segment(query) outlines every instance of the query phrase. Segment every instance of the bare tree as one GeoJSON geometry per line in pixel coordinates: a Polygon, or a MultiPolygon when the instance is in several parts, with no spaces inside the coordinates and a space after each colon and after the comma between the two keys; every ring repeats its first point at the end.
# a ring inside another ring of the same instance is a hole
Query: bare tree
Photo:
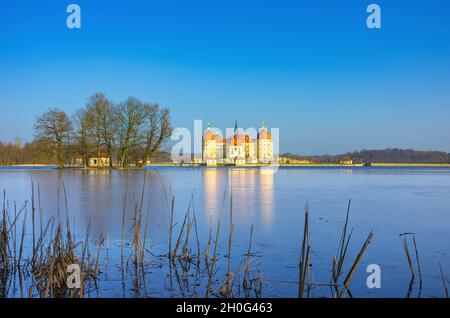
{"type": "Polygon", "coordinates": [[[143,130],[144,140],[143,144],[144,148],[143,155],[141,163],[141,167],[145,166],[149,157],[156,151],[160,149],[164,142],[170,137],[172,130],[170,123],[170,111],[167,109],[161,109],[157,103],[153,105],[148,103],[144,103],[143,108],[144,113],[142,129],[143,130]]]}
{"type": "Polygon", "coordinates": [[[124,167],[128,166],[129,162],[130,149],[136,148],[139,146],[140,134],[140,129],[143,122],[144,114],[144,108],[142,102],[136,98],[130,97],[126,101],[119,104],[115,109],[116,132],[115,147],[120,165],[124,167]]]}
{"type": "Polygon", "coordinates": [[[107,142],[105,144],[105,120],[109,118],[109,114],[112,113],[112,107],[110,102],[103,93],[97,93],[90,97],[86,106],[86,110],[89,114],[91,121],[89,128],[89,132],[91,136],[95,139],[95,145],[98,159],[101,155],[102,146],[105,145],[107,149],[111,162],[111,148],[109,142],[112,141],[108,138],[107,142]]]}
{"type": "Polygon", "coordinates": [[[73,121],[74,125],[75,144],[74,142],[75,152],[77,153],[82,157],[84,166],[87,167],[88,165],[88,158],[91,147],[92,142],[92,138],[90,135],[90,130],[93,125],[93,118],[92,113],[85,109],[81,109],[75,112],[73,121]]]}
{"type": "Polygon", "coordinates": [[[63,162],[64,148],[64,141],[68,139],[72,130],[72,125],[70,120],[66,113],[60,110],[56,109],[51,109],[40,116],[37,117],[35,127],[35,136],[37,140],[45,140],[49,141],[52,147],[54,152],[57,159],[58,167],[60,169],[64,168],[63,162]]]}
{"type": "Polygon", "coordinates": [[[168,109],[160,108],[158,104],[142,103],[139,99],[131,97],[116,106],[108,100],[104,94],[96,93],[89,98],[85,108],[79,110],[73,115],[72,122],[63,110],[51,109],[37,118],[35,126],[35,140],[22,146],[21,141],[17,140],[13,143],[0,143],[0,165],[7,165],[25,163],[40,163],[57,164],[59,168],[63,168],[64,163],[69,162],[73,155],[81,156],[85,166],[88,165],[89,155],[93,150],[99,158],[104,150],[108,153],[110,165],[115,161],[119,166],[128,167],[132,162],[145,167],[146,162],[159,151],[171,133],[170,114],[168,109]]]}
{"type": "Polygon", "coordinates": [[[116,116],[115,118],[115,113],[113,105],[108,101],[104,106],[100,115],[100,120],[101,134],[103,141],[105,147],[107,152],[110,159],[109,162],[111,168],[113,164],[112,158],[113,160],[113,144],[116,132],[116,128],[117,126],[115,122],[116,116]]]}

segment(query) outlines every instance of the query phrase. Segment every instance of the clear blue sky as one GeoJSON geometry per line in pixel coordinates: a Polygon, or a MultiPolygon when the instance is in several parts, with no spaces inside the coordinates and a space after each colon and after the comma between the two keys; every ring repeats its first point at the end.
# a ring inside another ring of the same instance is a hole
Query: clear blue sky
{"type": "Polygon", "coordinates": [[[266,1],[262,0],[154,1],[72,0],[6,1],[0,0],[0,140],[11,141],[18,135],[25,141],[32,140],[34,117],[50,107],[58,107],[70,113],[84,106],[88,96],[99,90],[116,102],[132,95],[171,108],[174,127],[193,127],[193,119],[201,119],[223,129],[233,127],[236,117],[242,127],[257,126],[264,120],[272,127],[280,127],[281,151],[308,154],[338,153],[366,148],[394,147],[450,151],[450,0],[393,1],[363,0],[266,1]],[[369,30],[366,26],[366,6],[375,2],[382,7],[382,30],[369,30]],[[71,3],[80,4],[82,11],[82,30],[71,30],[66,27],[66,6],[71,3]]]}

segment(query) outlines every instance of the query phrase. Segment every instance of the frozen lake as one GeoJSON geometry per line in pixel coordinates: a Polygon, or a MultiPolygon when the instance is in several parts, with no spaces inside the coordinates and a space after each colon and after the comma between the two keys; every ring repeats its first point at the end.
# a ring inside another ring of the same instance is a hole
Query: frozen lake
{"type": "MultiPolygon", "coordinates": [[[[336,254],[349,199],[351,203],[349,229],[353,229],[343,275],[347,273],[369,232],[373,230],[374,238],[351,281],[350,289],[353,297],[405,297],[408,291],[410,276],[400,234],[414,232],[417,242],[423,279],[421,297],[444,297],[444,292],[439,270],[439,262],[449,278],[450,270],[450,168],[281,168],[274,173],[258,168],[224,168],[154,167],[147,169],[143,205],[143,218],[148,225],[147,256],[148,267],[139,292],[132,289],[133,277],[132,273],[122,279],[120,273],[120,254],[123,205],[126,193],[126,227],[128,236],[136,203],[140,204],[144,180],[144,171],[94,170],[69,170],[0,168],[0,188],[5,190],[9,206],[20,205],[31,197],[31,182],[34,182],[36,197],[39,189],[40,205],[44,220],[54,217],[64,223],[67,215],[74,226],[77,240],[83,240],[88,216],[92,223],[91,237],[94,248],[96,239],[103,234],[106,239],[101,251],[102,274],[97,289],[88,296],[132,297],[137,296],[163,297],[204,295],[204,277],[186,287],[180,287],[171,280],[166,260],[160,256],[167,253],[171,199],[175,197],[174,232],[178,233],[192,198],[191,211],[195,211],[201,251],[205,250],[211,226],[214,236],[216,223],[221,219],[217,278],[222,280],[226,272],[229,226],[230,193],[232,193],[233,223],[232,269],[238,273],[248,248],[251,224],[254,228],[252,251],[256,253],[252,265],[263,273],[262,297],[297,297],[298,262],[302,237],[305,202],[309,202],[311,226],[311,269],[314,283],[330,283],[332,259],[336,254]],[[366,285],[366,266],[377,263],[381,268],[381,289],[369,289],[366,285]],[[66,192],[68,210],[65,206],[64,187],[66,192]]],[[[331,296],[330,287],[314,287],[311,296],[331,296]]],[[[415,280],[411,297],[418,297],[418,279],[415,280]]],[[[196,238],[192,236],[189,243],[193,251],[197,250],[196,238]]],[[[415,262],[414,249],[410,238],[410,251],[415,262]]],[[[28,233],[26,239],[29,245],[31,237],[28,233]]]]}

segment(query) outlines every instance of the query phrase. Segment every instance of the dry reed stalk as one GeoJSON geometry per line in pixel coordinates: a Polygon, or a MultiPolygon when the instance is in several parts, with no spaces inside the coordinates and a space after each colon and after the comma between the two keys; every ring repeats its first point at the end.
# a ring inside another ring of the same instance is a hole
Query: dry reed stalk
{"type": "Polygon", "coordinates": [[[14,271],[16,270],[16,266],[17,266],[16,262],[17,258],[16,248],[17,236],[17,232],[16,221],[18,216],[17,213],[17,206],[15,201],[14,203],[14,219],[13,242],[13,261],[14,271]]]}
{"type": "Polygon", "coordinates": [[[19,285],[21,298],[24,298],[24,295],[23,276],[22,270],[20,268],[18,269],[19,273],[19,285]]]}
{"type": "Polygon", "coordinates": [[[210,221],[210,226],[209,237],[207,242],[207,246],[205,252],[205,268],[208,268],[209,264],[210,249],[212,237],[212,221],[210,221]]]}
{"type": "Polygon", "coordinates": [[[408,245],[406,237],[403,240],[403,246],[404,250],[408,263],[411,275],[411,276],[412,281],[415,277],[414,269],[412,261],[410,255],[408,247],[408,245]]]}
{"type": "Polygon", "coordinates": [[[10,271],[9,256],[8,252],[10,243],[9,241],[7,221],[6,210],[6,191],[4,191],[4,197],[2,213],[2,218],[0,224],[0,297],[6,297],[8,292],[7,293],[7,288],[10,271]]]}
{"type": "Polygon", "coordinates": [[[231,260],[232,254],[231,256],[232,248],[233,227],[233,196],[231,192],[230,196],[230,200],[229,221],[229,234],[228,245],[228,249],[227,262],[228,260],[227,269],[227,290],[230,291],[230,284],[229,282],[231,278],[231,260]]]}
{"type": "Polygon", "coordinates": [[[35,208],[34,189],[34,184],[32,180],[31,183],[31,193],[32,215],[31,214],[32,220],[32,250],[33,252],[32,263],[33,269],[35,266],[35,252],[36,254],[35,247],[35,208]]]}
{"type": "Polygon", "coordinates": [[[177,254],[178,249],[181,243],[183,234],[184,234],[184,230],[188,222],[188,219],[189,215],[193,200],[193,194],[187,211],[185,215],[183,223],[181,228],[180,231],[173,253],[173,256],[176,256],[177,254]]]}
{"type": "Polygon", "coordinates": [[[138,214],[138,204],[136,201],[134,208],[133,228],[134,231],[133,236],[133,242],[132,242],[134,249],[134,264],[137,264],[137,248],[139,232],[138,225],[137,212],[138,214]]]}
{"type": "Polygon", "coordinates": [[[444,291],[447,299],[448,297],[449,299],[449,295],[448,290],[446,285],[446,281],[441,265],[441,263],[439,263],[441,278],[443,283],[444,291]]]}
{"type": "Polygon", "coordinates": [[[339,244],[337,253],[338,257],[333,257],[332,278],[332,282],[334,282],[335,290],[335,297],[338,293],[338,288],[340,275],[342,274],[342,270],[347,253],[348,247],[353,230],[352,229],[347,237],[347,232],[349,220],[349,216],[351,204],[351,200],[349,200],[347,208],[346,217],[339,244]]]}
{"type": "Polygon", "coordinates": [[[141,194],[139,209],[137,211],[137,204],[136,202],[135,213],[135,223],[134,227],[135,231],[135,235],[133,243],[135,248],[135,256],[134,261],[136,266],[138,263],[138,259],[141,260],[141,256],[143,252],[141,250],[146,249],[143,246],[141,238],[142,230],[142,224],[143,206],[145,193],[146,179],[147,172],[148,171],[144,170],[144,177],[141,194]],[[138,212],[138,216],[137,218],[136,212],[138,212]]]}
{"type": "Polygon", "coordinates": [[[348,292],[350,283],[352,276],[356,270],[361,260],[372,240],[373,236],[373,232],[371,231],[368,236],[362,247],[347,276],[344,281],[344,285],[342,289],[338,295],[338,298],[341,298],[344,294],[344,293],[348,292]]]}
{"type": "Polygon", "coordinates": [[[39,238],[37,242],[36,249],[40,251],[39,254],[39,256],[37,260],[37,266],[40,266],[41,262],[42,263],[44,256],[43,250],[46,236],[51,224],[54,222],[54,218],[50,218],[48,221],[46,226],[39,238]]]}
{"type": "Polygon", "coordinates": [[[170,261],[172,258],[172,242],[173,224],[174,212],[175,196],[172,197],[170,213],[169,228],[169,253],[168,255],[170,261]]]}
{"type": "Polygon", "coordinates": [[[105,240],[105,237],[103,233],[100,236],[98,243],[98,247],[96,259],[94,273],[95,277],[99,272],[99,260],[100,256],[101,248],[105,240]]]}
{"type": "Polygon", "coordinates": [[[309,265],[310,243],[309,220],[309,206],[307,203],[305,206],[304,228],[299,263],[298,268],[299,266],[299,272],[298,293],[298,297],[301,298],[303,297],[305,282],[307,273],[309,270],[309,265]]]}
{"type": "Polygon", "coordinates": [[[25,215],[22,226],[21,240],[19,249],[18,266],[19,270],[21,270],[21,262],[23,251],[24,240],[26,229],[26,223],[27,213],[25,213],[25,215]]]}
{"type": "MultiPolygon", "coordinates": [[[[43,238],[43,211],[41,205],[40,185],[38,182],[38,207],[39,211],[40,227],[40,238],[43,238]]],[[[43,253],[43,247],[41,244],[40,255],[44,254],[43,253]]]]}
{"type": "Polygon", "coordinates": [[[9,205],[7,204],[6,195],[6,191],[4,191],[4,197],[2,213],[2,218],[0,224],[0,296],[7,297],[9,293],[10,285],[12,282],[15,295],[17,271],[19,269],[17,255],[17,222],[20,216],[26,208],[27,202],[26,200],[18,211],[15,200],[13,205],[14,214],[11,220],[8,210],[9,205]]]}
{"type": "MultiPolygon", "coordinates": [[[[230,279],[226,278],[223,283],[219,286],[218,290],[218,294],[224,297],[233,297],[233,286],[236,279],[239,281],[239,278],[242,272],[246,270],[250,267],[250,263],[255,259],[250,258],[250,259],[247,258],[246,262],[239,267],[236,273],[230,272],[230,279]],[[230,287],[227,286],[229,283],[230,287]]],[[[262,285],[262,272],[263,271],[259,270],[259,274],[257,278],[249,279],[249,283],[248,287],[244,289],[245,294],[248,295],[253,285],[253,290],[256,291],[260,290],[260,287],[257,285],[262,285]]],[[[240,293],[240,286],[238,283],[238,293],[240,293]]],[[[245,296],[248,297],[250,296],[245,296]]]]}
{"type": "Polygon", "coordinates": [[[69,265],[77,264],[78,260],[73,249],[73,242],[70,241],[70,236],[64,241],[61,225],[58,225],[55,238],[52,241],[48,248],[48,256],[45,261],[33,270],[33,274],[36,281],[40,282],[39,286],[45,285],[44,296],[47,297],[55,297],[59,298],[68,296],[67,280],[68,276],[67,269],[69,265]]]}
{"type": "MultiPolygon", "coordinates": [[[[91,226],[91,217],[89,216],[88,218],[86,232],[84,243],[82,247],[81,271],[80,275],[80,279],[81,283],[80,284],[80,297],[83,298],[84,294],[84,283],[85,279],[84,277],[84,273],[86,269],[85,262],[87,252],[88,254],[89,244],[89,237],[91,226]]],[[[88,264],[89,266],[89,261],[88,264]]]]}
{"type": "Polygon", "coordinates": [[[125,229],[125,217],[127,200],[128,187],[125,191],[123,202],[122,216],[122,220],[121,239],[121,268],[123,272],[123,263],[124,257],[123,259],[124,247],[125,229]]]}
{"type": "Polygon", "coordinates": [[[258,297],[262,296],[261,295],[263,280],[263,276],[261,268],[259,272],[259,277],[256,284],[255,285],[255,295],[258,297]]]}
{"type": "Polygon", "coordinates": [[[247,258],[244,275],[243,282],[243,286],[244,290],[248,289],[251,285],[251,284],[249,276],[249,268],[251,257],[252,238],[253,236],[253,225],[252,223],[250,230],[250,234],[249,245],[247,253],[247,258]]]}
{"type": "Polygon", "coordinates": [[[215,243],[214,245],[214,249],[213,256],[210,267],[208,270],[208,282],[207,289],[206,293],[205,298],[209,298],[211,290],[213,277],[214,273],[214,267],[216,262],[218,243],[219,239],[220,225],[220,218],[219,218],[217,226],[215,243]]]}
{"type": "Polygon", "coordinates": [[[419,258],[419,254],[416,242],[415,235],[413,235],[413,240],[415,251],[416,260],[418,268],[419,276],[420,285],[419,289],[421,290],[422,286],[422,275],[420,263],[419,258]]]}
{"type": "Polygon", "coordinates": [[[133,241],[134,251],[134,265],[137,266],[138,260],[142,260],[141,255],[142,254],[141,250],[145,248],[142,245],[141,236],[143,208],[144,196],[145,196],[146,176],[146,171],[144,171],[144,177],[141,194],[140,202],[139,207],[137,202],[135,203],[134,218],[134,237],[133,241]]]}
{"type": "MultiPolygon", "coordinates": [[[[148,224],[148,216],[146,222],[146,223],[144,231],[144,236],[141,248],[141,252],[140,263],[143,269],[144,264],[146,245],[147,238],[148,224]]],[[[143,271],[142,271],[143,273],[145,272],[143,271]]]]}
{"type": "Polygon", "coordinates": [[[66,226],[67,230],[66,230],[69,235],[70,231],[70,227],[69,212],[67,196],[64,180],[62,184],[63,188],[64,202],[65,206],[66,216],[66,226]]]}
{"type": "Polygon", "coordinates": [[[182,248],[182,252],[181,254],[183,258],[189,262],[190,262],[191,258],[190,258],[189,239],[192,226],[193,222],[189,218],[186,229],[186,234],[185,241],[182,248]]]}
{"type": "Polygon", "coordinates": [[[194,203],[193,205],[193,216],[194,228],[196,237],[197,245],[197,270],[200,271],[201,255],[200,241],[198,231],[197,221],[194,203]]]}

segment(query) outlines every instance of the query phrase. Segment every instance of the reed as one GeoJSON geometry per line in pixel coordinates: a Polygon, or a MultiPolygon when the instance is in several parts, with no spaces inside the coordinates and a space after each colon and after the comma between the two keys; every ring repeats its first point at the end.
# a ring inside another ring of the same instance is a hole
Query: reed
{"type": "Polygon", "coordinates": [[[335,288],[335,297],[338,293],[339,279],[341,275],[350,240],[353,230],[347,235],[349,221],[349,217],[351,204],[351,200],[349,200],[347,208],[346,217],[338,247],[337,256],[333,257],[332,270],[332,281],[335,288]]]}
{"type": "Polygon", "coordinates": [[[101,249],[104,243],[105,239],[105,235],[102,233],[98,241],[98,247],[95,264],[94,275],[97,276],[99,272],[100,256],[101,249]]]}
{"type": "Polygon", "coordinates": [[[220,217],[217,224],[216,235],[214,245],[214,250],[212,260],[210,266],[208,266],[208,281],[206,293],[205,298],[209,298],[210,296],[212,285],[213,278],[214,274],[215,265],[217,260],[217,251],[219,242],[220,222],[220,217]]]}
{"type": "MultiPolygon", "coordinates": [[[[41,204],[41,201],[40,186],[38,182],[38,205],[39,213],[40,231],[40,238],[42,238],[44,237],[43,230],[43,212],[41,204]]],[[[43,246],[41,243],[40,248],[40,255],[44,254],[43,253],[43,246]]]]}
{"type": "Polygon", "coordinates": [[[193,216],[194,228],[196,237],[197,247],[197,267],[198,271],[200,271],[201,259],[201,251],[199,234],[198,230],[197,219],[195,211],[195,207],[193,204],[193,216]]]}
{"type": "Polygon", "coordinates": [[[229,232],[228,245],[227,266],[227,281],[226,286],[227,290],[227,294],[231,294],[231,275],[232,277],[231,268],[232,249],[233,231],[233,197],[231,193],[230,198],[229,219],[229,232]]]}
{"type": "Polygon", "coordinates": [[[359,264],[363,256],[367,250],[373,238],[373,232],[371,231],[368,236],[366,240],[360,250],[351,268],[344,281],[344,285],[338,295],[338,298],[340,298],[348,291],[351,279],[359,264]]]}
{"type": "Polygon", "coordinates": [[[410,254],[408,246],[407,238],[405,237],[404,236],[403,243],[403,247],[405,255],[407,259],[407,260],[411,275],[411,280],[414,280],[415,276],[414,268],[410,254]]]}
{"type": "Polygon", "coordinates": [[[206,248],[205,253],[204,260],[205,258],[205,267],[206,269],[209,265],[210,252],[212,236],[212,223],[210,220],[210,227],[208,239],[206,248]]]}
{"type": "Polygon", "coordinates": [[[442,268],[441,263],[439,263],[440,273],[442,281],[445,294],[446,298],[449,298],[449,294],[446,283],[446,279],[443,272],[442,268]]]}
{"type": "Polygon", "coordinates": [[[193,197],[192,195],[189,205],[189,206],[185,215],[184,218],[181,229],[180,230],[173,253],[172,252],[172,257],[178,256],[177,255],[177,253],[181,243],[185,228],[187,225],[190,211],[192,203],[193,197]]]}
{"type": "Polygon", "coordinates": [[[35,205],[34,188],[34,184],[32,180],[31,182],[31,197],[32,211],[31,215],[32,219],[32,241],[33,259],[33,268],[35,265],[35,252],[36,254],[35,247],[35,205]]]}
{"type": "Polygon", "coordinates": [[[419,257],[419,254],[416,241],[415,235],[413,235],[413,241],[415,252],[416,260],[418,268],[419,276],[419,296],[422,288],[422,274],[419,257]]]}
{"type": "MultiPolygon", "coordinates": [[[[0,294],[6,297],[10,295],[7,286],[11,286],[9,282],[17,276],[20,293],[20,297],[32,297],[37,295],[41,297],[68,297],[85,296],[85,284],[95,283],[100,272],[101,262],[101,251],[106,237],[103,233],[97,242],[98,248],[92,263],[89,249],[90,241],[91,217],[87,217],[87,227],[84,242],[75,243],[70,222],[67,195],[63,184],[64,199],[66,211],[66,224],[65,228],[52,217],[44,225],[40,196],[40,189],[38,185],[37,199],[34,182],[32,186],[31,213],[31,247],[26,250],[27,220],[29,214],[27,210],[27,201],[18,209],[14,201],[12,220],[9,214],[5,190],[3,194],[3,203],[0,224],[0,276],[1,282],[0,294]],[[79,264],[81,268],[81,290],[71,290],[67,289],[68,265],[79,264]],[[36,231],[36,203],[36,198],[38,202],[40,229],[36,231]],[[17,227],[20,216],[22,220],[21,232],[17,227]],[[77,249],[81,246],[81,251],[77,249]]],[[[140,244],[140,264],[144,263],[144,254],[147,237],[147,229],[148,223],[146,223],[143,241],[138,234],[140,244]]],[[[138,215],[136,228],[140,228],[142,216],[138,215]]],[[[125,222],[123,222],[123,237],[121,247],[123,252],[124,241],[125,222]]],[[[15,294],[15,282],[11,296],[15,294]]]]}
{"type": "Polygon", "coordinates": [[[9,256],[8,252],[10,243],[9,240],[7,221],[6,212],[6,191],[4,191],[3,199],[2,218],[0,226],[0,272],[1,270],[0,281],[1,285],[0,292],[0,296],[6,297],[7,293],[7,287],[11,269],[10,266],[9,256]]]}
{"type": "Polygon", "coordinates": [[[248,249],[247,254],[247,259],[246,263],[244,276],[243,281],[243,286],[244,290],[248,289],[251,285],[249,275],[251,255],[251,251],[253,234],[253,225],[252,223],[250,230],[250,236],[248,249]]]}
{"type": "Polygon", "coordinates": [[[303,298],[307,275],[309,271],[310,246],[310,242],[309,219],[309,205],[308,202],[305,206],[304,220],[303,237],[301,246],[300,257],[298,266],[299,270],[298,293],[298,298],[303,298]]]}
{"type": "Polygon", "coordinates": [[[124,253],[125,233],[125,219],[126,209],[128,189],[126,189],[125,192],[123,200],[122,218],[121,237],[121,269],[123,273],[124,265],[124,253]]]}
{"type": "Polygon", "coordinates": [[[169,249],[168,254],[169,260],[172,260],[172,243],[173,225],[174,212],[175,196],[172,197],[170,213],[169,228],[169,249]]]}

